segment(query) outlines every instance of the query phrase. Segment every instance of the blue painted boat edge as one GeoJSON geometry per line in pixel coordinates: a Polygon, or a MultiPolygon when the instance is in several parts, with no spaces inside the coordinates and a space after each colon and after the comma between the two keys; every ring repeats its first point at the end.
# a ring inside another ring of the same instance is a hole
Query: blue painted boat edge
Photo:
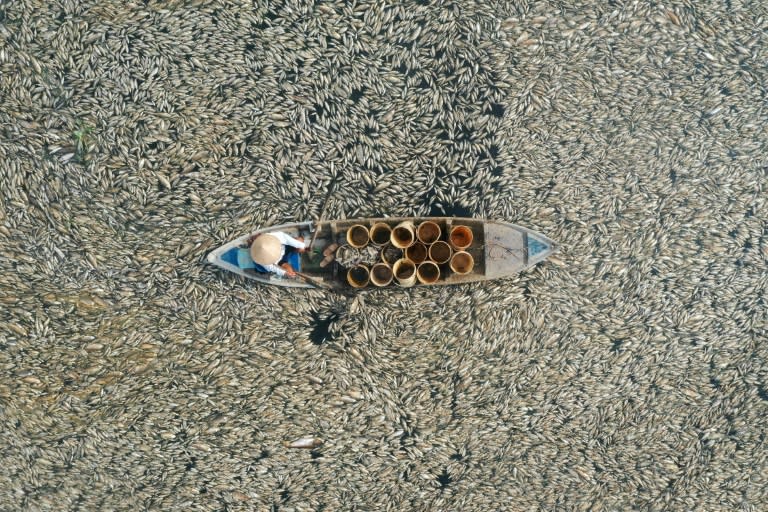
{"type": "Polygon", "coordinates": [[[296,288],[313,288],[313,286],[302,281],[291,279],[283,279],[275,277],[269,278],[263,278],[258,275],[247,273],[239,267],[231,264],[221,259],[221,255],[224,254],[231,249],[240,245],[253,235],[289,229],[298,229],[311,227],[315,221],[303,221],[305,222],[283,224],[275,226],[270,226],[262,228],[242,236],[219,247],[210,252],[206,258],[209,263],[222,269],[227,270],[250,280],[269,285],[296,288]]]}
{"type": "Polygon", "coordinates": [[[541,262],[545,260],[550,256],[558,252],[560,247],[555,241],[537,231],[506,221],[493,219],[495,220],[486,220],[485,223],[494,223],[523,232],[528,236],[538,240],[549,246],[549,249],[537,254],[533,258],[529,258],[527,263],[521,271],[529,269],[541,262]]]}

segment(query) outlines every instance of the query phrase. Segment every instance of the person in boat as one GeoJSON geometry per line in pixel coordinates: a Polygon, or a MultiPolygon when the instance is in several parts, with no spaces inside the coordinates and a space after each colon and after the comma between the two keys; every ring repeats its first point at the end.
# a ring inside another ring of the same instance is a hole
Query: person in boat
{"type": "Polygon", "coordinates": [[[300,270],[300,253],[306,252],[306,245],[303,237],[294,238],[284,232],[271,232],[253,236],[247,241],[250,246],[250,255],[254,262],[262,267],[267,271],[280,276],[296,277],[296,272],[300,270]]]}

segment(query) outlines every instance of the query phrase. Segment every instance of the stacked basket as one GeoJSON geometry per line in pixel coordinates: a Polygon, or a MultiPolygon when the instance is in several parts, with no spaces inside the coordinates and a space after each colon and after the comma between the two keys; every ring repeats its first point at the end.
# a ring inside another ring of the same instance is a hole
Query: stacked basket
{"type": "Polygon", "coordinates": [[[441,239],[443,234],[439,225],[431,220],[424,221],[416,226],[413,221],[407,220],[399,223],[393,227],[384,222],[376,222],[369,228],[361,224],[352,225],[346,232],[347,245],[359,251],[376,248],[378,258],[370,267],[359,261],[347,270],[347,281],[352,287],[359,288],[367,286],[369,282],[380,287],[386,286],[395,281],[400,287],[409,287],[419,282],[423,284],[434,284],[447,274],[448,270],[458,275],[469,274],[474,266],[474,259],[467,250],[473,242],[473,234],[470,227],[463,225],[453,226],[445,241],[441,239]]]}

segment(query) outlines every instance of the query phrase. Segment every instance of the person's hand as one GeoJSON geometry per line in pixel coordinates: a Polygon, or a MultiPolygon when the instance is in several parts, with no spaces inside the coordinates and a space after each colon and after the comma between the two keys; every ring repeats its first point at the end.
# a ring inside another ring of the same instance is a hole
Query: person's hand
{"type": "Polygon", "coordinates": [[[284,263],[280,266],[285,270],[287,276],[291,278],[295,278],[297,274],[296,273],[289,263],[284,263]]]}

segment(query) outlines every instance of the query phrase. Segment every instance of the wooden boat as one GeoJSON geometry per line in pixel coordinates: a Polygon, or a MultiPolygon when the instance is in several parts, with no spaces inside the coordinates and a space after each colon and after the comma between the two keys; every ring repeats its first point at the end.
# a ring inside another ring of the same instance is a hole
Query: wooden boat
{"type": "MultiPolygon", "coordinates": [[[[242,276],[262,283],[295,288],[311,288],[320,285],[353,291],[376,288],[372,283],[363,288],[356,288],[350,285],[348,277],[349,268],[355,263],[344,264],[336,260],[321,266],[325,251],[334,243],[342,247],[349,247],[346,236],[349,229],[357,224],[370,227],[377,223],[384,223],[393,229],[402,222],[411,221],[417,227],[424,221],[434,222],[441,228],[440,240],[446,241],[451,230],[457,226],[467,226],[472,232],[472,243],[465,250],[474,259],[474,265],[468,273],[462,274],[452,271],[449,263],[440,264],[440,277],[435,282],[427,284],[418,281],[415,286],[429,286],[459,284],[502,278],[511,276],[535,265],[557,251],[557,246],[552,240],[539,233],[508,222],[469,218],[441,217],[390,217],[386,218],[331,220],[319,222],[309,221],[268,227],[245,235],[214,250],[207,257],[208,262],[242,276]],[[318,229],[315,242],[310,252],[300,254],[301,262],[300,272],[311,279],[283,277],[256,271],[249,255],[247,242],[252,236],[280,231],[294,237],[303,237],[308,242],[312,239],[316,225],[318,229]]],[[[387,287],[397,287],[397,280],[393,279],[387,287]]],[[[377,251],[381,248],[369,242],[370,246],[377,251]]]]}

